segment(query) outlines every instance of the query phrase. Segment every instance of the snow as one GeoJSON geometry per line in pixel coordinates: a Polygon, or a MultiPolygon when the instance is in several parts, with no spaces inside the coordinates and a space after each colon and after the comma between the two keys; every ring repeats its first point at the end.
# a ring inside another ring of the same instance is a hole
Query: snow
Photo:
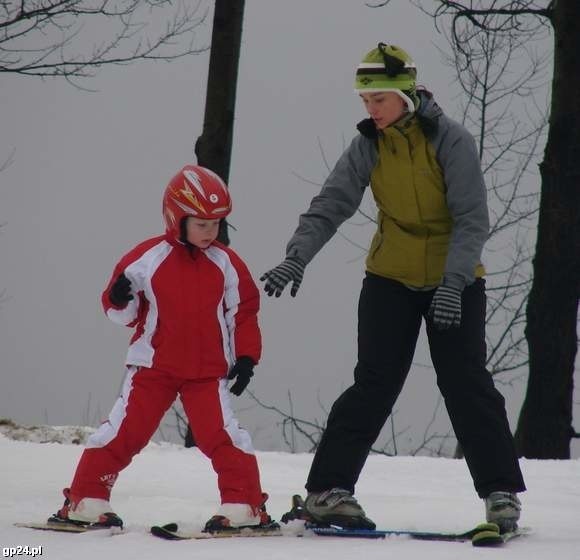
{"type": "MultiPolygon", "coordinates": [[[[496,557],[519,560],[578,560],[580,556],[580,461],[547,461],[521,460],[529,491],[521,495],[523,506],[521,525],[533,527],[533,535],[510,542],[503,550],[477,549],[466,543],[422,542],[398,536],[378,541],[316,537],[295,538],[291,535],[273,538],[233,539],[173,542],[157,540],[146,532],[150,525],[175,521],[188,528],[198,528],[214,513],[218,503],[215,475],[208,460],[197,450],[166,443],[149,445],[120,476],[112,497],[113,508],[125,520],[126,532],[112,537],[107,531],[81,534],[62,534],[13,527],[15,521],[42,521],[62,504],[61,489],[69,483],[83,447],[67,443],[39,443],[35,441],[16,441],[0,433],[0,472],[2,483],[0,494],[0,549],[7,558],[15,547],[42,547],[42,558],[64,560],[194,559],[277,560],[318,559],[349,560],[359,557],[366,559],[431,560],[478,559],[496,557]]],[[[476,496],[464,461],[441,458],[415,457],[390,457],[375,454],[369,458],[357,487],[357,496],[369,516],[382,528],[458,531],[467,529],[483,520],[483,504],[476,496]]],[[[276,452],[258,452],[263,488],[269,493],[268,510],[277,519],[289,508],[291,494],[304,492],[303,486],[313,455],[276,452]]]]}

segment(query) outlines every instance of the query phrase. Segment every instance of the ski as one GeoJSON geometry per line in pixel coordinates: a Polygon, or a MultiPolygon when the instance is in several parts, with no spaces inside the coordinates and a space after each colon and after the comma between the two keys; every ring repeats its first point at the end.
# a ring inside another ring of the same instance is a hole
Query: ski
{"type": "Polygon", "coordinates": [[[83,533],[87,532],[109,530],[111,534],[117,534],[122,532],[122,527],[116,527],[97,525],[83,525],[67,522],[53,522],[48,521],[44,522],[18,522],[13,525],[17,527],[39,530],[72,533],[83,533]]]}
{"type": "Polygon", "coordinates": [[[421,540],[435,541],[462,542],[470,541],[474,546],[483,547],[501,546],[512,539],[530,533],[530,528],[519,528],[511,532],[501,534],[498,524],[492,523],[482,523],[464,532],[450,532],[424,531],[400,529],[371,529],[349,528],[341,525],[328,523],[320,524],[309,515],[304,506],[304,501],[300,495],[293,495],[292,500],[292,508],[282,516],[281,521],[286,524],[298,520],[304,522],[304,529],[320,536],[327,537],[359,538],[370,539],[379,539],[398,536],[421,540]]]}
{"type": "Polygon", "coordinates": [[[458,533],[448,532],[431,532],[400,529],[377,529],[373,530],[363,529],[351,529],[334,526],[325,527],[306,523],[305,528],[318,535],[323,536],[361,538],[372,538],[377,539],[394,536],[405,536],[413,539],[435,541],[463,542],[472,540],[477,535],[484,532],[490,535],[499,535],[499,530],[496,524],[483,523],[467,531],[458,533]]]}
{"type": "Polygon", "coordinates": [[[282,534],[278,525],[273,523],[271,527],[253,528],[248,527],[242,528],[234,528],[223,531],[213,533],[198,531],[180,531],[177,523],[171,523],[159,526],[151,526],[150,533],[155,536],[167,540],[176,540],[207,539],[223,538],[246,537],[266,537],[281,536],[282,534]]]}
{"type": "Polygon", "coordinates": [[[102,522],[98,523],[87,523],[64,519],[55,514],[51,516],[44,522],[35,522],[15,523],[14,526],[39,530],[75,533],[82,533],[90,531],[109,529],[112,534],[117,534],[123,531],[123,525],[121,519],[112,513],[107,513],[102,516],[104,518],[102,522]]]}
{"type": "Polygon", "coordinates": [[[317,535],[328,537],[362,538],[369,539],[381,539],[399,536],[421,540],[455,542],[471,542],[474,547],[494,547],[501,546],[514,538],[530,534],[531,530],[527,528],[519,528],[510,532],[500,533],[497,525],[493,523],[483,523],[468,531],[456,533],[438,532],[428,532],[398,529],[375,530],[361,529],[347,529],[335,526],[323,527],[306,523],[305,528],[317,535]]]}

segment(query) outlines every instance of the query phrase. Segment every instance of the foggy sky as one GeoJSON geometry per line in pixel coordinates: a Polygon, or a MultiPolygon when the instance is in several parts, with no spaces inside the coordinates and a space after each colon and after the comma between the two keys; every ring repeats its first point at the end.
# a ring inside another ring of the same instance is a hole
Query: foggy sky
{"type": "MultiPolygon", "coordinates": [[[[161,197],[168,179],[184,164],[194,162],[193,146],[202,129],[209,52],[171,63],[142,63],[128,67],[103,69],[88,85],[98,93],[81,92],[62,81],[3,75],[0,91],[1,125],[0,162],[14,150],[13,164],[0,174],[0,290],[5,290],[0,306],[0,343],[1,367],[0,415],[23,423],[96,424],[108,414],[119,389],[130,330],[111,324],[101,311],[100,295],[117,260],[139,241],[162,232],[161,197]]],[[[353,89],[354,71],[362,56],[380,41],[401,45],[413,56],[418,68],[418,82],[429,87],[444,110],[453,116],[457,103],[453,72],[443,64],[434,45],[447,45],[433,30],[433,23],[405,1],[375,11],[360,1],[308,0],[246,0],[230,182],[233,204],[231,246],[245,259],[256,279],[283,258],[285,245],[314,194],[335,161],[355,133],[355,124],[367,115],[353,89]]],[[[262,401],[288,410],[290,393],[297,416],[321,420],[340,391],[350,385],[356,357],[356,307],[364,269],[364,252],[337,234],[307,269],[298,297],[262,298],[263,357],[250,387],[262,401]]],[[[414,366],[396,410],[396,430],[415,427],[399,437],[400,448],[421,437],[439,398],[424,339],[420,338],[414,366]]],[[[259,449],[284,449],[277,417],[244,396],[235,401],[241,421],[249,428],[259,449]]],[[[357,217],[340,230],[346,236],[366,247],[373,228],[357,217]]],[[[513,428],[521,404],[523,386],[500,387],[508,402],[513,428]]],[[[211,15],[198,35],[200,45],[209,43],[211,15]]],[[[446,413],[439,412],[444,431],[446,413]]],[[[368,197],[365,208],[374,213],[368,197]]]]}

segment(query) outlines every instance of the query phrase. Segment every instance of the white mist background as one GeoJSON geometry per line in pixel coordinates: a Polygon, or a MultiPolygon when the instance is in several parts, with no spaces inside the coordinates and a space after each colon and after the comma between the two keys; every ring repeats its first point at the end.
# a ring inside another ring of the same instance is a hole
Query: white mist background
{"type": "MultiPolygon", "coordinates": [[[[208,52],[171,63],[143,63],[117,68],[105,68],[85,85],[99,91],[89,94],[62,81],[4,75],[0,87],[0,162],[12,154],[12,164],[0,174],[0,344],[1,366],[0,415],[24,423],[97,425],[108,413],[119,390],[130,331],[111,324],[102,313],[99,297],[117,260],[139,241],[162,232],[161,195],[168,180],[183,164],[194,161],[193,146],[202,130],[209,56],[208,52]]],[[[380,41],[401,45],[412,54],[419,71],[418,83],[427,86],[448,115],[459,117],[459,94],[452,69],[444,65],[436,46],[447,49],[444,39],[435,33],[432,21],[406,2],[393,2],[391,7],[372,10],[362,2],[251,0],[246,1],[230,179],[234,208],[231,218],[230,244],[247,262],[255,278],[280,262],[298,219],[321,184],[334,162],[355,134],[355,124],[367,115],[353,89],[354,70],[363,55],[380,41]]],[[[296,417],[323,420],[335,397],[351,383],[356,357],[356,309],[364,268],[364,252],[337,234],[308,267],[298,297],[262,298],[263,358],[249,387],[261,401],[288,410],[290,395],[296,417]]],[[[421,441],[439,398],[425,340],[422,334],[409,378],[394,411],[398,450],[414,449],[421,441]]],[[[264,450],[285,450],[277,415],[266,411],[245,395],[235,401],[241,421],[253,435],[256,448],[264,450]]],[[[525,389],[525,370],[521,381],[498,386],[506,398],[510,420],[514,429],[525,389]]],[[[356,217],[341,228],[342,235],[366,246],[374,229],[356,217]]],[[[210,14],[198,32],[198,46],[210,43],[213,2],[205,2],[210,14]]],[[[450,429],[445,410],[439,410],[433,428],[444,435],[450,429]]],[[[171,414],[166,419],[163,435],[175,441],[171,414]]],[[[539,186],[538,174],[530,178],[532,188],[539,186]]],[[[368,195],[364,207],[374,215],[368,195]]]]}

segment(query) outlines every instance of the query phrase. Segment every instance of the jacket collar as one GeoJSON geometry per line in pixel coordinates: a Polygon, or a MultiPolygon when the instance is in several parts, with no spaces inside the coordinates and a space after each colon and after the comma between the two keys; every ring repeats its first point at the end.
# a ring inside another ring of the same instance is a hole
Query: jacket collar
{"type": "MultiPolygon", "coordinates": [[[[437,129],[439,119],[443,113],[441,109],[434,100],[432,93],[426,90],[419,90],[417,94],[419,98],[419,106],[416,112],[411,115],[407,115],[392,125],[390,126],[399,126],[403,120],[409,121],[416,118],[425,135],[429,138],[437,129]]],[[[372,118],[365,118],[357,124],[357,130],[364,136],[371,139],[378,139],[380,131],[376,127],[372,118]]]]}

